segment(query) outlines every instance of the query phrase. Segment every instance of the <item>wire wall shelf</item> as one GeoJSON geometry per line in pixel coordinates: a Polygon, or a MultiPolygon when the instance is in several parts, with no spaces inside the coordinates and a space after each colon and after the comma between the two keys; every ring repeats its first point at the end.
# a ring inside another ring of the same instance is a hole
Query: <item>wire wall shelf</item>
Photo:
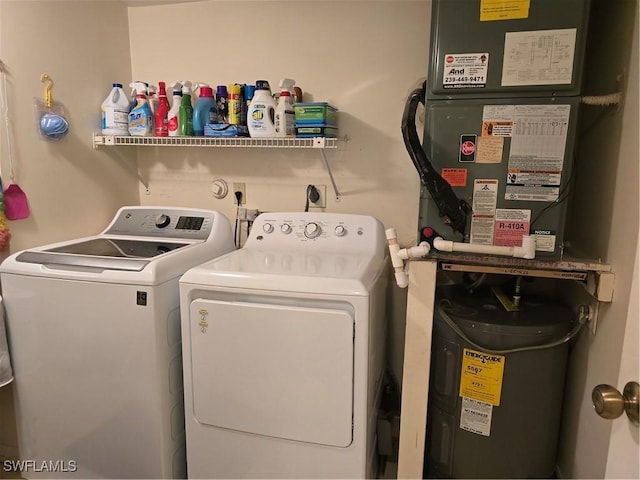
{"type": "MultiPolygon", "coordinates": [[[[341,195],[338,189],[325,153],[325,149],[337,149],[339,140],[347,141],[347,136],[342,139],[324,137],[302,138],[259,138],[237,137],[154,137],[132,136],[116,136],[93,133],[93,145],[94,149],[105,146],[144,146],[167,147],[216,147],[249,148],[302,149],[315,149],[321,153],[321,157],[330,179],[334,192],[334,198],[337,203],[341,200],[341,195]]],[[[138,173],[138,178],[145,188],[147,194],[150,193],[148,182],[144,181],[138,173]]]]}
{"type": "Polygon", "coordinates": [[[321,149],[332,148],[337,148],[339,139],[322,137],[306,138],[259,138],[237,137],[153,137],[131,136],[117,136],[94,134],[93,141],[94,148],[101,146],[168,146],[191,147],[223,147],[246,148],[317,148],[321,149]]]}

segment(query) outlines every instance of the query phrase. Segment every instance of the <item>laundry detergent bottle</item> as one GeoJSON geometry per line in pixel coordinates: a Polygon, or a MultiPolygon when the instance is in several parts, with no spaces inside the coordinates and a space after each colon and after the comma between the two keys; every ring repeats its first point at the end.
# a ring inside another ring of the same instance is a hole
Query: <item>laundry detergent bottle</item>
{"type": "Polygon", "coordinates": [[[250,136],[254,138],[265,137],[272,137],[276,134],[274,121],[276,105],[271,93],[268,81],[264,80],[257,80],[254,96],[249,105],[247,119],[247,125],[250,136]]]}
{"type": "Polygon", "coordinates": [[[216,100],[214,99],[212,87],[206,84],[198,83],[199,95],[193,110],[193,135],[198,136],[204,136],[204,129],[206,124],[217,123],[217,107],[216,100]]]}
{"type": "Polygon", "coordinates": [[[147,85],[142,82],[135,82],[130,84],[130,87],[135,88],[136,92],[136,104],[129,114],[128,129],[131,136],[153,136],[153,115],[150,108],[147,97],[147,85]]]}
{"type": "Polygon", "coordinates": [[[191,92],[192,94],[192,83],[189,81],[182,81],[182,98],[179,111],[179,136],[194,136],[193,127],[193,110],[191,92]]]}
{"type": "Polygon", "coordinates": [[[172,90],[172,105],[168,113],[167,118],[168,136],[170,137],[179,136],[179,112],[181,104],[182,98],[182,84],[179,82],[174,82],[171,84],[172,90]]]}

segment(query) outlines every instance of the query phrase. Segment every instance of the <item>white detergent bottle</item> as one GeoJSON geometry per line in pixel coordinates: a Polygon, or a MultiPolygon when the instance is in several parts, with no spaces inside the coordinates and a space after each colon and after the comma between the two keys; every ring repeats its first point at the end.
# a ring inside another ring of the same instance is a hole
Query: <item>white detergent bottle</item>
{"type": "Polygon", "coordinates": [[[247,119],[247,125],[250,136],[254,138],[265,137],[273,137],[276,135],[275,126],[275,113],[276,105],[271,93],[268,81],[264,80],[257,80],[254,96],[249,105],[247,119]]]}
{"type": "Polygon", "coordinates": [[[122,87],[122,83],[113,83],[111,91],[101,106],[102,125],[101,130],[103,135],[128,136],[129,134],[128,127],[129,99],[122,87]]]}
{"type": "Polygon", "coordinates": [[[179,136],[179,112],[182,99],[182,84],[179,82],[174,82],[171,84],[172,90],[172,100],[173,102],[167,116],[168,126],[168,136],[172,137],[179,136]]]}
{"type": "Polygon", "coordinates": [[[280,81],[280,94],[275,112],[275,127],[276,137],[295,137],[295,112],[292,98],[292,92],[295,84],[295,80],[285,78],[280,81]]]}
{"type": "Polygon", "coordinates": [[[152,136],[154,132],[153,127],[153,115],[150,108],[146,93],[147,85],[142,82],[134,82],[129,85],[136,90],[136,104],[129,114],[129,124],[128,129],[131,136],[152,136]]]}

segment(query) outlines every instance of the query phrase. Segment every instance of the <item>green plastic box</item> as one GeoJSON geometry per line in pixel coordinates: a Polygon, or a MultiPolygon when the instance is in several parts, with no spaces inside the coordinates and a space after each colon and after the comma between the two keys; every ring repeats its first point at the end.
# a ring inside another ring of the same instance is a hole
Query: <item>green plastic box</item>
{"type": "Polygon", "coordinates": [[[304,102],[294,104],[296,126],[304,126],[308,125],[321,126],[337,126],[337,114],[338,110],[325,102],[304,102]]]}

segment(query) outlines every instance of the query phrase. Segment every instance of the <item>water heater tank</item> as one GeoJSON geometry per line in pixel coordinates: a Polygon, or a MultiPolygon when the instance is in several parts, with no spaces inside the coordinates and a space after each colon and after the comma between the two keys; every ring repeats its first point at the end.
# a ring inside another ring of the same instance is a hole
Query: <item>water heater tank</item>
{"type": "Polygon", "coordinates": [[[567,307],[551,300],[523,298],[518,311],[507,311],[491,291],[471,293],[458,286],[438,288],[434,323],[424,471],[426,478],[550,478],[554,475],[568,350],[568,343],[543,349],[495,354],[486,350],[507,350],[550,343],[565,336],[571,328],[572,311],[567,307]]]}

